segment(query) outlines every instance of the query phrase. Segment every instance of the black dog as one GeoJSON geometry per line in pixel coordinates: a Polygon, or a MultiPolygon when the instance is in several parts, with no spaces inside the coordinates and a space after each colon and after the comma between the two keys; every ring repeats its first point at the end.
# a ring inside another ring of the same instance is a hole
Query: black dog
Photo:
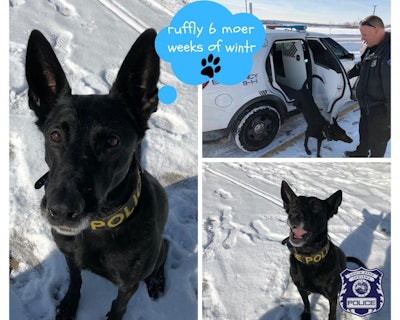
{"type": "Polygon", "coordinates": [[[333,120],[333,124],[329,123],[321,114],[313,98],[308,81],[306,81],[303,85],[302,89],[297,94],[295,102],[296,107],[302,112],[307,123],[307,128],[305,134],[304,146],[307,154],[309,155],[312,153],[308,147],[308,141],[309,137],[313,137],[317,139],[317,157],[320,157],[320,152],[322,141],[323,139],[338,141],[342,141],[350,144],[353,141],[338,124],[335,117],[333,120]]]}
{"type": "Polygon", "coordinates": [[[29,86],[29,105],[37,117],[37,125],[45,137],[45,158],[50,171],[36,183],[37,189],[45,184],[45,193],[41,205],[42,211],[51,226],[54,239],[58,247],[65,256],[69,270],[70,282],[67,293],[57,308],[57,319],[74,319],[80,298],[81,269],[87,269],[110,280],[118,286],[118,295],[112,304],[107,319],[122,319],[127,307],[127,303],[138,288],[140,281],[145,280],[149,294],[155,300],[165,289],[164,264],[167,253],[167,243],[162,236],[168,213],[167,197],[161,185],[148,173],[141,169],[139,160],[140,142],[148,128],[147,122],[151,114],[157,110],[158,98],[159,59],[154,47],[156,32],[150,28],[139,37],[129,52],[108,95],[73,95],[64,73],[49,43],[39,31],[33,31],[29,38],[26,61],[26,75],[29,86]]]}
{"type": "Polygon", "coordinates": [[[360,266],[366,268],[364,264],[356,258],[350,257],[346,258],[342,250],[333,244],[330,240],[328,234],[328,221],[332,216],[338,212],[338,208],[342,200],[342,192],[339,190],[325,200],[321,200],[315,197],[297,196],[285,181],[282,181],[281,191],[281,195],[285,209],[288,215],[288,224],[290,228],[290,236],[283,241],[282,244],[287,244],[291,253],[290,258],[290,275],[300,294],[304,303],[304,310],[301,317],[302,320],[307,320],[311,319],[310,304],[308,298],[309,292],[318,293],[326,297],[329,301],[330,307],[329,320],[336,320],[336,312],[338,295],[341,288],[341,283],[340,274],[346,267],[346,261],[357,263],[360,266]]]}

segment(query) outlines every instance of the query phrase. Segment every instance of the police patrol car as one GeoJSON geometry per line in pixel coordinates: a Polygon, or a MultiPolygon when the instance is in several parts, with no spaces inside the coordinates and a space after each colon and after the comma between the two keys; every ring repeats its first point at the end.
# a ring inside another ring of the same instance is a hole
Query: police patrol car
{"type": "Polygon", "coordinates": [[[212,79],[203,85],[203,141],[215,140],[232,135],[239,148],[247,152],[260,150],[272,142],[285,118],[295,109],[294,102],[296,93],[303,85],[307,79],[311,79],[313,96],[323,116],[329,121],[339,113],[345,105],[352,101],[352,94],[351,85],[346,73],[354,64],[354,55],[328,36],[323,34],[308,32],[304,31],[278,30],[267,29],[265,42],[263,46],[253,57],[253,66],[251,72],[245,80],[238,84],[230,86],[222,85],[212,79]]]}

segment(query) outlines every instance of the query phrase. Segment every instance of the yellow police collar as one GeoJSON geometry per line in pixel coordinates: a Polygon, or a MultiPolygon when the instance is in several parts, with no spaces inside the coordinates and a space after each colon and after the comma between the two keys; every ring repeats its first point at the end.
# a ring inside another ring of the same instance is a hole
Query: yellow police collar
{"type": "Polygon", "coordinates": [[[330,246],[330,241],[328,240],[326,245],[323,247],[321,251],[316,254],[310,255],[306,255],[295,253],[293,253],[295,258],[300,262],[306,264],[313,264],[318,263],[325,258],[329,250],[330,246]]]}
{"type": "Polygon", "coordinates": [[[137,170],[137,183],[136,187],[126,203],[118,209],[117,208],[116,212],[106,217],[90,221],[90,228],[93,230],[106,229],[110,229],[114,228],[118,226],[131,216],[138,203],[139,198],[141,193],[141,176],[139,168],[137,170]]]}

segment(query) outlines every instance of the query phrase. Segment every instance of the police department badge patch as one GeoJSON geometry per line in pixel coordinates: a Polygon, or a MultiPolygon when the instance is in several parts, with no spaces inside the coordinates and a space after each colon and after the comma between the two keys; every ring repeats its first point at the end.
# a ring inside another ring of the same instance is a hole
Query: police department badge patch
{"type": "Polygon", "coordinates": [[[344,311],[357,315],[362,317],[379,311],[383,307],[384,301],[384,296],[382,288],[382,280],[383,274],[380,270],[376,269],[371,270],[360,267],[360,268],[354,270],[346,269],[340,274],[342,282],[342,287],[339,299],[340,305],[344,311]]]}

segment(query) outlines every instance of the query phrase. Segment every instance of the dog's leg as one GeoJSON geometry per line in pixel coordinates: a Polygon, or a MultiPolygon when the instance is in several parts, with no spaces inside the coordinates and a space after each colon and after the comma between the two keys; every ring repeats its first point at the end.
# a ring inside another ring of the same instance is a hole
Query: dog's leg
{"type": "Polygon", "coordinates": [[[310,155],[311,153],[310,148],[309,150],[308,145],[309,135],[307,131],[305,133],[304,147],[307,154],[310,155]]]}
{"type": "Polygon", "coordinates": [[[56,320],[66,320],[75,319],[80,297],[80,291],[82,283],[81,275],[81,271],[74,261],[66,257],[68,267],[69,271],[70,281],[68,290],[65,296],[57,308],[56,315],[56,320]]]}
{"type": "Polygon", "coordinates": [[[310,303],[308,298],[309,292],[303,289],[298,288],[298,290],[300,294],[304,304],[304,310],[301,316],[301,320],[311,320],[311,314],[310,307],[310,303]]]}
{"type": "MultiPolygon", "coordinates": [[[[164,292],[165,288],[164,266],[167,255],[168,247],[168,241],[164,239],[157,263],[155,268],[153,272],[149,277],[145,279],[149,294],[151,298],[156,299],[159,297],[159,294],[164,292]]],[[[117,298],[113,301],[112,306],[110,311],[107,315],[107,320],[121,320],[126,311],[128,303],[130,299],[135,293],[139,287],[139,283],[129,287],[120,287],[119,289],[117,298]]]]}
{"type": "Polygon", "coordinates": [[[329,316],[329,320],[336,320],[336,316],[337,302],[337,298],[332,298],[334,299],[329,299],[330,309],[329,316]]]}
{"type": "Polygon", "coordinates": [[[156,266],[153,272],[150,276],[145,279],[145,282],[147,286],[149,296],[154,300],[158,299],[160,295],[164,293],[165,289],[165,276],[164,269],[165,263],[167,256],[169,244],[167,240],[163,238],[163,243],[156,266]]]}
{"type": "Polygon", "coordinates": [[[317,157],[321,157],[320,152],[321,147],[322,143],[322,139],[317,139],[317,157]]]}
{"type": "Polygon", "coordinates": [[[108,312],[107,316],[107,320],[122,320],[124,314],[125,314],[127,307],[127,305],[130,299],[134,294],[137,290],[139,286],[139,283],[137,283],[132,286],[128,287],[119,288],[117,298],[112,302],[112,306],[110,312],[108,312]]]}

